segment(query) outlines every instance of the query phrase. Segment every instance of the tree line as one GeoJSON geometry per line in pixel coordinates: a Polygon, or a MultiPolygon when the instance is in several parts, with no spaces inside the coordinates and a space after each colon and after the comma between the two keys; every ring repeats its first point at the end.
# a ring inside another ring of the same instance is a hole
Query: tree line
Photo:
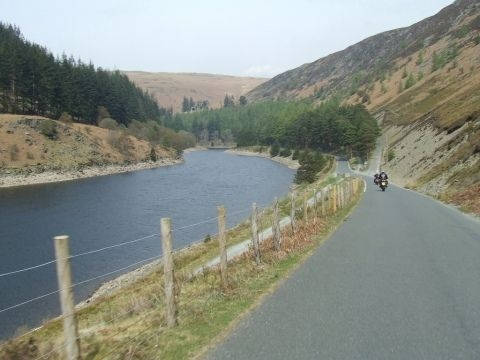
{"type": "Polygon", "coordinates": [[[94,67],[92,63],[87,64],[66,55],[56,57],[44,47],[25,40],[18,27],[0,23],[0,112],[32,114],[57,118],[66,111],[75,121],[90,124],[96,124],[97,120],[99,107],[104,107],[121,124],[127,125],[133,119],[144,121],[148,119],[159,120],[163,116],[170,116],[172,111],[159,107],[151,95],[135,86],[126,76],[118,71],[113,72],[94,67]]]}
{"type": "Polygon", "coordinates": [[[201,100],[195,101],[192,97],[188,98],[184,96],[182,103],[182,112],[188,112],[200,110],[208,110],[210,105],[208,100],[201,100]]]}
{"type": "Polygon", "coordinates": [[[183,114],[177,114],[171,118],[168,125],[177,130],[185,130],[194,134],[197,140],[212,141],[221,140],[225,142],[232,139],[240,146],[251,146],[255,145],[268,146],[274,146],[286,149],[307,149],[320,152],[341,153],[352,157],[356,156],[366,160],[370,151],[374,148],[376,139],[379,134],[379,129],[375,120],[363,105],[342,105],[336,98],[317,106],[309,102],[282,102],[278,101],[254,103],[246,106],[229,106],[222,109],[183,114]]]}

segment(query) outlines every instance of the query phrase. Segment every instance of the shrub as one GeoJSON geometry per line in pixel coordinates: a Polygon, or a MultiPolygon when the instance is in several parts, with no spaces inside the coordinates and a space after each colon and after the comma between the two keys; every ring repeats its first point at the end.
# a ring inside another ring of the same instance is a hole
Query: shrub
{"type": "Polygon", "coordinates": [[[118,128],[118,124],[117,121],[111,118],[105,118],[101,120],[100,120],[98,124],[98,126],[102,128],[111,130],[115,130],[118,128]]]}
{"type": "Polygon", "coordinates": [[[405,89],[407,89],[413,86],[414,84],[415,86],[416,81],[415,77],[412,72],[411,74],[410,72],[410,74],[407,80],[406,81],[405,85],[405,89]]]}
{"type": "Polygon", "coordinates": [[[422,51],[424,50],[420,51],[418,57],[416,61],[416,65],[421,65],[424,61],[424,51],[422,51]]]}
{"type": "Polygon", "coordinates": [[[318,173],[324,168],[327,162],[326,158],[322,154],[318,153],[310,153],[305,151],[300,162],[301,165],[297,172],[295,176],[295,183],[299,184],[304,182],[311,183],[315,181],[318,173]]]}
{"type": "Polygon", "coordinates": [[[445,49],[439,54],[436,52],[433,53],[432,64],[432,72],[434,72],[442,68],[448,63],[453,60],[459,55],[459,51],[457,46],[455,44],[451,44],[447,49],[445,49]]]}
{"type": "Polygon", "coordinates": [[[276,142],[271,146],[270,151],[270,156],[273,157],[277,156],[279,154],[280,150],[280,146],[278,142],[276,142]]]}
{"type": "Polygon", "coordinates": [[[9,152],[10,160],[12,161],[16,161],[18,160],[18,156],[19,150],[17,145],[15,144],[9,146],[9,152]]]}
{"type": "Polygon", "coordinates": [[[388,153],[388,160],[389,162],[393,160],[395,157],[395,153],[391,148],[388,153]]]}
{"type": "Polygon", "coordinates": [[[73,119],[71,115],[66,112],[63,112],[59,118],[58,120],[64,123],[73,123],[73,119]]]}
{"type": "Polygon", "coordinates": [[[126,134],[121,131],[110,131],[107,137],[107,141],[112,147],[118,151],[123,155],[129,157],[131,156],[131,145],[130,140],[126,134]]]}
{"type": "Polygon", "coordinates": [[[30,152],[28,151],[26,154],[27,159],[32,160],[34,159],[34,155],[30,152]]]}
{"type": "Polygon", "coordinates": [[[292,156],[292,160],[296,160],[298,159],[300,155],[300,151],[297,149],[295,149],[292,156]]]}
{"type": "Polygon", "coordinates": [[[196,140],[194,135],[183,130],[176,132],[172,129],[161,126],[160,124],[154,121],[142,122],[134,120],[129,123],[127,130],[127,133],[135,137],[148,141],[153,145],[160,144],[169,147],[173,147],[178,151],[195,146],[196,140]]]}
{"type": "Polygon", "coordinates": [[[471,30],[470,27],[471,26],[465,25],[460,28],[460,29],[455,32],[455,37],[460,38],[462,38],[468,35],[471,30]]]}
{"type": "Polygon", "coordinates": [[[476,45],[480,44],[480,35],[477,35],[473,40],[476,45]]]}
{"type": "Polygon", "coordinates": [[[279,154],[282,157],[290,157],[290,156],[292,153],[290,149],[286,148],[287,149],[282,149],[279,154]]]}
{"type": "Polygon", "coordinates": [[[42,121],[39,126],[40,133],[52,140],[57,138],[57,125],[55,121],[48,119],[43,121],[42,121]]]}
{"type": "Polygon", "coordinates": [[[102,119],[109,118],[111,118],[111,116],[107,108],[103,106],[98,106],[97,109],[97,123],[100,123],[102,119]]]}
{"type": "Polygon", "coordinates": [[[154,147],[152,147],[150,153],[150,159],[152,162],[156,162],[157,160],[157,155],[155,150],[154,147]]]}

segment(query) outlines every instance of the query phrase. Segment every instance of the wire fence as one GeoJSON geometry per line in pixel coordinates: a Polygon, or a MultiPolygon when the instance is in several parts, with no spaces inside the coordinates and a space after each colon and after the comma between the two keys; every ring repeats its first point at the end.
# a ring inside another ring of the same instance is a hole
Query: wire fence
{"type": "MultiPolygon", "coordinates": [[[[75,254],[62,259],[56,259],[48,261],[44,263],[7,272],[0,274],[0,277],[14,276],[14,275],[34,270],[57,262],[61,260],[68,260],[101,252],[107,251],[125,246],[140,243],[148,239],[162,235],[159,233],[155,233],[135,239],[75,254]]],[[[124,272],[131,268],[140,266],[142,264],[165,260],[165,254],[153,256],[131,263],[127,265],[72,284],[69,288],[70,290],[78,286],[82,285],[119,273],[124,272]]],[[[275,216],[275,213],[269,214],[270,207],[257,207],[256,211],[257,216],[252,216],[251,221],[256,221],[259,214],[260,230],[255,223],[255,228],[261,231],[262,229],[267,230],[270,220],[265,217],[275,216]]],[[[43,294],[4,308],[0,310],[0,314],[32,303],[53,295],[58,294],[65,288],[43,294]]],[[[179,232],[221,219],[217,216],[176,228],[170,229],[171,233],[179,232]]],[[[128,324],[128,327],[133,327],[133,325],[145,319],[147,314],[151,314],[157,310],[158,300],[153,300],[148,303],[144,304],[144,307],[153,307],[153,309],[143,313],[136,322],[128,324]]],[[[127,341],[121,343],[105,355],[106,358],[121,346],[125,347],[136,340],[142,334],[146,333],[150,328],[147,327],[127,341]]],[[[181,254],[186,251],[205,242],[205,236],[201,239],[191,242],[186,246],[176,250],[172,250],[172,254],[181,254]]],[[[103,323],[103,326],[118,321],[132,313],[131,309],[124,311],[103,323]]],[[[65,348],[67,341],[60,346],[57,346],[47,352],[36,359],[44,359],[49,357],[65,348]]],[[[244,213],[248,213],[253,210],[250,208],[229,213],[229,215],[238,215],[244,213]]],[[[156,333],[136,344],[135,348],[148,341],[155,335],[159,335],[157,331],[156,333]]],[[[119,331],[104,339],[106,341],[119,335],[123,331],[121,326],[119,331]]],[[[192,299],[187,302],[181,302],[180,306],[184,307],[196,301],[196,299],[192,299]]],[[[39,329],[33,329],[23,334],[20,338],[26,337],[39,329]]],[[[291,206],[296,206],[295,200],[292,200],[291,206]]],[[[66,317],[63,315],[56,319],[61,320],[66,317]]],[[[75,340],[81,340],[82,336],[78,336],[75,340]]],[[[321,200],[325,199],[324,193],[322,193],[321,200]]],[[[341,205],[341,197],[339,197],[338,204],[341,205]]],[[[311,202],[316,206],[316,200],[311,202]]],[[[306,201],[306,207],[310,206],[306,201]]],[[[212,236],[217,236],[220,234],[209,235],[212,236]]],[[[335,209],[336,203],[332,204],[335,209]]],[[[278,219],[272,219],[274,221],[278,221],[278,219]]],[[[80,329],[80,334],[83,330],[84,329],[80,329]]]]}
{"type": "MultiPolygon", "coordinates": [[[[69,256],[68,259],[72,259],[105,251],[137,243],[160,235],[159,232],[145,236],[136,239],[115,244],[104,247],[83,252],[69,256]]],[[[72,288],[102,278],[109,276],[116,273],[124,271],[132,267],[161,258],[161,254],[157,256],[151,257],[135,262],[123,267],[79,282],[72,285],[72,288]]],[[[59,293],[61,290],[55,290],[20,302],[16,304],[0,309],[0,314],[20,307],[45,298],[59,293]]],[[[60,259],[54,259],[44,263],[7,272],[0,274],[0,277],[10,276],[40,268],[55,263],[60,259]]],[[[195,227],[218,219],[218,216],[171,230],[173,231],[179,231],[195,227]]],[[[204,238],[190,243],[185,247],[175,251],[180,253],[190,249],[193,246],[200,244],[204,242],[204,238]]],[[[246,209],[235,212],[232,212],[231,215],[236,215],[250,211],[250,209],[246,209]]]]}
{"type": "MultiPolygon", "coordinates": [[[[156,233],[145,236],[136,239],[115,244],[104,247],[83,252],[69,256],[68,259],[73,259],[79,257],[93,254],[116,248],[122,247],[128,245],[140,242],[160,235],[159,233],[156,233]]],[[[0,274],[0,278],[13,275],[20,273],[29,271],[37,269],[57,262],[57,259],[52,259],[52,260],[36,265],[6,272],[0,274]]],[[[177,228],[172,229],[172,232],[179,231],[191,228],[207,223],[211,222],[218,219],[218,216],[195,223],[184,226],[177,228]]],[[[230,215],[236,215],[250,211],[249,209],[242,210],[230,213],[230,215]]]]}

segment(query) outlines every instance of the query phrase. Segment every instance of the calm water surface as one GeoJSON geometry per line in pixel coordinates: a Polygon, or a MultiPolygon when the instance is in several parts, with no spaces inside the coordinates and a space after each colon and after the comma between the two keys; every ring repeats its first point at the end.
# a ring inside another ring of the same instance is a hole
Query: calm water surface
{"type": "MultiPolygon", "coordinates": [[[[275,196],[281,196],[287,193],[293,179],[294,171],[267,159],[231,155],[220,151],[203,151],[186,154],[184,164],[148,170],[61,183],[23,187],[15,189],[0,189],[0,274],[14,270],[46,262],[54,258],[53,235],[68,234],[71,238],[71,255],[135,239],[159,232],[159,218],[171,216],[174,229],[216,217],[216,206],[223,203],[227,209],[227,221],[229,226],[237,224],[248,216],[248,210],[254,201],[261,205],[269,204],[275,196]],[[238,214],[232,213],[247,210],[238,214]]],[[[102,252],[72,259],[72,264],[75,283],[124,267],[136,262],[161,254],[160,238],[156,236],[140,242],[102,252]]],[[[44,294],[57,290],[55,263],[35,270],[9,276],[0,277],[0,310],[44,294]]],[[[55,294],[14,309],[0,313],[0,339],[10,335],[19,327],[37,325],[44,319],[58,314],[58,295],[55,294]]],[[[198,226],[174,232],[174,248],[180,248],[216,232],[216,222],[212,221],[198,226]]],[[[116,274],[75,287],[76,302],[85,299],[102,283],[121,274],[116,274]]]]}

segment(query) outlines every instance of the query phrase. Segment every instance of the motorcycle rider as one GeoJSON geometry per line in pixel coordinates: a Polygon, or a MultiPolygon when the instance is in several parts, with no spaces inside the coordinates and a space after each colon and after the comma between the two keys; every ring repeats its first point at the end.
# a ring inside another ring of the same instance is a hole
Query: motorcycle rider
{"type": "Polygon", "coordinates": [[[374,178],[374,184],[377,185],[378,185],[379,179],[379,174],[377,173],[375,173],[374,178]]]}
{"type": "Polygon", "coordinates": [[[379,175],[379,179],[382,180],[388,180],[388,176],[385,171],[381,171],[381,173],[379,175]]]}

